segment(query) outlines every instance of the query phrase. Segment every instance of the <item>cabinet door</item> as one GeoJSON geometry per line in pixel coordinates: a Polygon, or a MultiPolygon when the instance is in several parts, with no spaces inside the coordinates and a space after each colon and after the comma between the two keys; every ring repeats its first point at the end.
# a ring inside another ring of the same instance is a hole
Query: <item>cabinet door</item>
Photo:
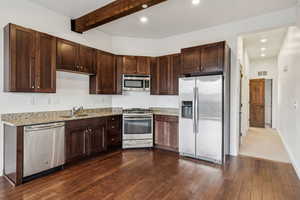
{"type": "Polygon", "coordinates": [[[170,71],[170,63],[169,56],[163,56],[158,58],[159,68],[159,94],[164,95],[168,95],[170,90],[170,78],[171,74],[169,73],[170,71]]]}
{"type": "Polygon", "coordinates": [[[96,124],[93,125],[93,127],[89,128],[88,149],[88,155],[91,154],[100,153],[106,150],[107,143],[106,142],[106,120],[104,119],[100,119],[102,120],[97,120],[96,124]]]}
{"type": "Polygon", "coordinates": [[[84,46],[80,45],[79,55],[80,63],[79,68],[78,70],[82,72],[93,74],[95,73],[95,50],[92,48],[91,48],[84,46]]]}
{"type": "Polygon", "coordinates": [[[200,71],[200,67],[201,61],[200,53],[201,51],[199,47],[194,47],[190,48],[182,49],[182,74],[187,74],[196,73],[200,71]]]}
{"type": "Polygon", "coordinates": [[[102,52],[98,52],[97,55],[97,76],[96,74],[97,80],[97,94],[115,94],[116,92],[116,77],[115,62],[114,55],[107,53],[102,52]]]}
{"type": "Polygon", "coordinates": [[[61,70],[72,71],[78,70],[79,64],[78,66],[78,61],[79,45],[75,43],[61,39],[57,39],[57,69],[61,70]]]}
{"type": "Polygon", "coordinates": [[[137,58],[134,56],[123,56],[123,74],[136,74],[137,72],[137,58]]]}
{"type": "Polygon", "coordinates": [[[171,56],[170,72],[171,74],[171,85],[172,91],[168,94],[173,95],[178,95],[179,87],[179,78],[181,70],[181,54],[176,54],[171,56]]]}
{"type": "Polygon", "coordinates": [[[8,29],[5,33],[5,39],[6,51],[10,53],[10,58],[7,58],[7,62],[6,71],[9,76],[9,80],[4,84],[6,85],[5,90],[12,92],[33,92],[35,89],[35,31],[18,26],[11,24],[6,28],[8,29]]]}
{"type": "Polygon", "coordinates": [[[150,62],[150,66],[151,82],[151,89],[150,91],[151,95],[158,95],[159,93],[159,77],[158,62],[158,58],[151,58],[150,62]]]}
{"type": "Polygon", "coordinates": [[[42,33],[37,33],[37,43],[36,48],[37,52],[36,63],[36,70],[35,68],[36,73],[35,78],[36,76],[36,91],[39,92],[44,92],[55,93],[56,91],[56,38],[52,36],[42,33]]]}
{"type": "Polygon", "coordinates": [[[138,57],[137,58],[137,74],[142,75],[150,75],[150,58],[148,57],[140,56],[138,57]]]}
{"type": "Polygon", "coordinates": [[[159,146],[161,148],[174,151],[178,151],[178,117],[171,116],[157,115],[155,117],[155,144],[159,146]]]}
{"type": "Polygon", "coordinates": [[[225,42],[221,42],[219,43],[211,44],[202,46],[201,49],[202,49],[201,54],[201,72],[209,73],[213,73],[222,72],[224,67],[224,58],[225,42]]]}
{"type": "Polygon", "coordinates": [[[81,127],[68,129],[67,127],[66,134],[66,161],[68,162],[72,162],[83,158],[86,156],[87,148],[86,141],[87,133],[87,129],[86,125],[81,127]]]}

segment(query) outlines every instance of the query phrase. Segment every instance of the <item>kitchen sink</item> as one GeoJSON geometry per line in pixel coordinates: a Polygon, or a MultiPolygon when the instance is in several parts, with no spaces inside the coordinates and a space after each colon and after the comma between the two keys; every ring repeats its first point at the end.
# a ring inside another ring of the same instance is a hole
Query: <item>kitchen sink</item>
{"type": "Polygon", "coordinates": [[[72,118],[85,117],[90,115],[87,114],[79,114],[75,115],[71,115],[59,116],[62,118],[72,118]]]}

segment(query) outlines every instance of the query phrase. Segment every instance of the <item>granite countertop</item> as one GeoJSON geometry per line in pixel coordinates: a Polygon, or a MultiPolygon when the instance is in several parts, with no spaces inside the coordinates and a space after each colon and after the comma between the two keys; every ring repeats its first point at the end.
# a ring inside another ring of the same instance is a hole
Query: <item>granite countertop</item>
{"type": "Polygon", "coordinates": [[[92,118],[110,116],[118,115],[122,115],[122,108],[99,108],[97,109],[86,109],[81,113],[79,114],[86,114],[86,116],[72,117],[70,117],[72,118],[66,117],[70,115],[70,110],[60,111],[37,112],[25,113],[17,113],[5,114],[1,115],[1,119],[3,122],[13,126],[24,126],[42,124],[47,123],[51,123],[76,120],[92,118]]]}
{"type": "Polygon", "coordinates": [[[151,107],[153,108],[149,108],[153,111],[153,114],[158,115],[164,115],[175,116],[179,116],[179,109],[177,108],[171,108],[155,107],[151,107]]]}
{"type": "MultiPolygon", "coordinates": [[[[70,110],[58,111],[35,112],[21,113],[15,113],[5,114],[1,115],[1,120],[5,123],[14,126],[25,126],[41,124],[68,121],[83,119],[110,116],[118,115],[122,115],[123,109],[121,108],[98,108],[94,109],[86,109],[80,114],[84,114],[87,116],[66,117],[70,115],[70,110]]],[[[166,108],[154,107],[149,109],[153,110],[153,114],[157,115],[161,115],[178,116],[180,111],[176,108],[166,108]]]]}

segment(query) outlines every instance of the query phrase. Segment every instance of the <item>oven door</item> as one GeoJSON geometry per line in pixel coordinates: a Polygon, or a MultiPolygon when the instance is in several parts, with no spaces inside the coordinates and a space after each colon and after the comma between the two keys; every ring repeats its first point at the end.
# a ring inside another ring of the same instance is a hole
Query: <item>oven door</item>
{"type": "Polygon", "coordinates": [[[126,140],[152,139],[153,137],[153,118],[151,117],[129,117],[125,116],[123,120],[123,139],[126,140]]]}

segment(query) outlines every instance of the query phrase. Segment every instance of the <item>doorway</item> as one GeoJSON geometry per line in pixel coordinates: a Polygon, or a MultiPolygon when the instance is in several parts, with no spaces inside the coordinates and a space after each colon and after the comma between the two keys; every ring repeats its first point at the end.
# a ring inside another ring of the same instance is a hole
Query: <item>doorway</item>
{"type": "Polygon", "coordinates": [[[241,133],[240,154],[242,155],[260,158],[282,162],[290,162],[289,157],[286,151],[279,135],[276,129],[277,127],[276,119],[278,99],[278,71],[277,58],[284,40],[287,29],[285,28],[281,28],[262,32],[245,35],[241,37],[239,47],[239,60],[241,64],[241,99],[240,117],[241,133]]]}

